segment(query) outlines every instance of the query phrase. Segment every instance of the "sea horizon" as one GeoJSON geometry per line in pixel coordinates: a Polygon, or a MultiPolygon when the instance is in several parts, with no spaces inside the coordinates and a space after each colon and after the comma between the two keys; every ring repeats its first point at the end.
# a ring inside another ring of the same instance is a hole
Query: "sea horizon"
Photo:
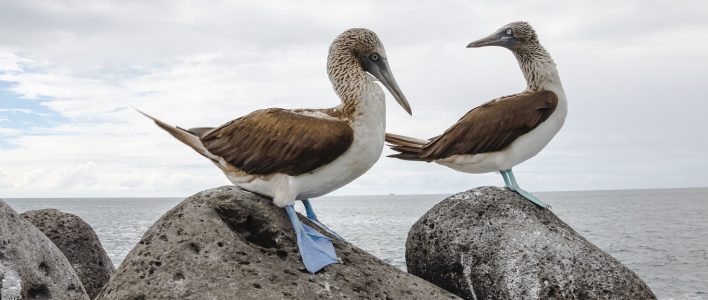
{"type": "MultiPolygon", "coordinates": [[[[696,187],[670,187],[648,188],[605,189],[585,190],[564,190],[542,191],[531,191],[529,192],[542,194],[557,193],[567,193],[600,192],[631,191],[673,190],[695,190],[708,189],[708,186],[698,186],[696,187]]],[[[0,199],[84,199],[144,199],[149,198],[162,199],[185,198],[200,192],[195,192],[194,194],[185,196],[118,196],[114,197],[94,196],[73,196],[51,197],[15,197],[9,196],[7,197],[0,195],[0,199]]],[[[357,197],[380,196],[388,196],[392,195],[399,196],[448,196],[464,192],[478,187],[472,187],[468,189],[456,192],[446,193],[409,193],[404,194],[398,193],[378,194],[356,194],[326,195],[312,199],[336,197],[357,197]]],[[[211,188],[216,188],[220,186],[216,186],[211,188]]],[[[226,187],[230,185],[222,185],[226,187]]],[[[496,186],[502,188],[502,186],[496,186]]]]}

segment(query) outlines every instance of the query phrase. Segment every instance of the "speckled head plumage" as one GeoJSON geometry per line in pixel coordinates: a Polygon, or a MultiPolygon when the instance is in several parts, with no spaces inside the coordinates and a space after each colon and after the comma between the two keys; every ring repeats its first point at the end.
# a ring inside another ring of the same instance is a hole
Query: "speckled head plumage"
{"type": "Polygon", "coordinates": [[[336,38],[330,46],[327,64],[328,73],[335,90],[345,103],[357,95],[357,92],[368,79],[367,72],[373,76],[385,86],[403,108],[410,114],[411,112],[410,106],[398,86],[390,71],[384,47],[377,35],[373,31],[362,28],[353,28],[345,31],[336,38]]]}
{"type": "Polygon", "coordinates": [[[546,80],[550,77],[549,73],[558,73],[555,69],[555,64],[550,55],[540,43],[537,35],[534,29],[528,22],[521,21],[512,22],[503,26],[490,35],[469,44],[467,48],[476,48],[490,46],[499,46],[509,49],[516,56],[525,78],[526,78],[529,90],[537,90],[541,88],[546,80]]]}
{"type": "Polygon", "coordinates": [[[528,23],[523,21],[516,21],[508,24],[501,28],[505,33],[509,33],[513,36],[518,40],[518,45],[522,45],[529,44],[538,43],[538,37],[535,31],[532,26],[528,23]]]}
{"type": "Polygon", "coordinates": [[[469,48],[473,48],[489,46],[499,46],[507,48],[513,51],[522,51],[530,46],[539,45],[538,37],[534,29],[529,23],[522,21],[516,21],[503,26],[489,36],[470,43],[467,47],[469,48]]]}
{"type": "Polygon", "coordinates": [[[338,36],[333,42],[330,48],[330,55],[340,49],[347,51],[350,51],[357,56],[368,54],[372,52],[377,52],[382,55],[385,55],[385,51],[382,43],[378,37],[373,31],[363,28],[353,28],[345,31],[338,36]]]}

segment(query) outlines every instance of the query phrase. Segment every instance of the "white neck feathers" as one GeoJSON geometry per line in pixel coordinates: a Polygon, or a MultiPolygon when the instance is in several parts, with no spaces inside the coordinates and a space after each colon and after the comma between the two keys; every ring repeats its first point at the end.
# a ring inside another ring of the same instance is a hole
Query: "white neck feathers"
{"type": "Polygon", "coordinates": [[[516,57],[527,83],[527,90],[533,92],[543,90],[553,90],[562,87],[556,66],[549,53],[537,42],[533,42],[528,45],[513,51],[516,57]]]}

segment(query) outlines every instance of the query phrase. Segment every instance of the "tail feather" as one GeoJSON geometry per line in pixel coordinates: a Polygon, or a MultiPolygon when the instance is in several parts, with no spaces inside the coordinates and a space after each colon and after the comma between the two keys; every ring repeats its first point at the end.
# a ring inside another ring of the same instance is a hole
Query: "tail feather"
{"type": "Polygon", "coordinates": [[[404,152],[408,153],[412,153],[419,154],[420,152],[420,148],[409,146],[399,146],[391,145],[389,144],[390,149],[394,150],[395,151],[403,153],[404,152]]]}
{"type": "Polygon", "coordinates": [[[394,144],[393,143],[397,144],[402,143],[421,146],[421,147],[429,143],[429,140],[419,139],[411,137],[389,133],[386,133],[385,138],[386,142],[390,143],[394,144]]]}
{"type": "Polygon", "coordinates": [[[196,151],[200,154],[214,161],[218,161],[218,158],[209,152],[203,145],[197,133],[186,130],[166,123],[137,109],[135,110],[154,121],[156,125],[166,131],[174,137],[183,143],[190,147],[196,151]]]}
{"type": "Polygon", "coordinates": [[[386,133],[385,140],[389,145],[391,149],[399,153],[387,156],[389,157],[402,159],[407,160],[423,161],[427,161],[429,160],[420,157],[420,154],[423,148],[430,141],[404,136],[390,133],[386,133]]]}
{"type": "Polygon", "coordinates": [[[431,162],[427,159],[421,158],[416,153],[406,152],[401,152],[403,153],[399,153],[386,156],[392,158],[394,158],[402,159],[403,160],[416,161],[420,161],[431,162]]]}
{"type": "Polygon", "coordinates": [[[212,131],[215,129],[212,127],[199,127],[197,128],[191,128],[186,131],[188,131],[193,134],[201,138],[205,137],[207,135],[212,131]]]}

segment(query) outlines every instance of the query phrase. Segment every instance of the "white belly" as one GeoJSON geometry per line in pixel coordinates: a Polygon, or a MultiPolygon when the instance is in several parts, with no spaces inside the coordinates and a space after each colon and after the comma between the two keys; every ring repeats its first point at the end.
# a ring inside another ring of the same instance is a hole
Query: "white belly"
{"type": "Polygon", "coordinates": [[[519,137],[506,148],[501,151],[469,155],[456,155],[443,159],[434,161],[437,163],[462,172],[471,173],[484,173],[510,169],[536,155],[547,145],[563,125],[567,114],[567,103],[564,94],[560,91],[558,104],[555,110],[547,120],[531,131],[519,137]]]}

